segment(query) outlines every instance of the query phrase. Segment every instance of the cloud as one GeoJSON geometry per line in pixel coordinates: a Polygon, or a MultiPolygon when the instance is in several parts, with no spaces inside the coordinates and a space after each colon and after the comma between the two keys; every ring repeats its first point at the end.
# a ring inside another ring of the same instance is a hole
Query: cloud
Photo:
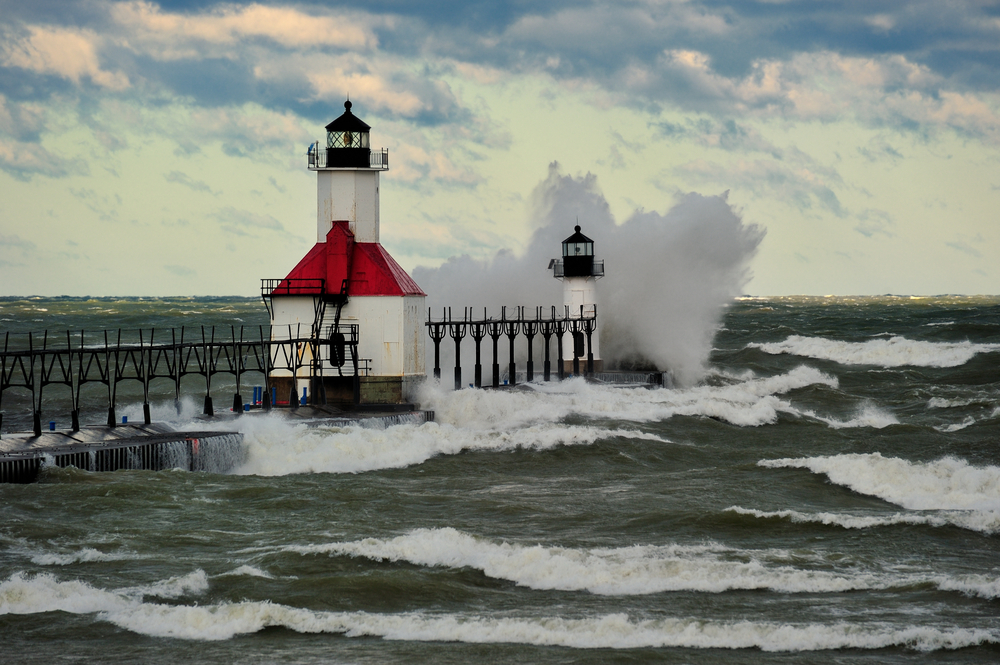
{"type": "Polygon", "coordinates": [[[214,192],[208,184],[201,180],[195,180],[186,174],[175,170],[164,176],[167,181],[179,184],[198,192],[208,193],[218,197],[218,192],[214,192]]]}
{"type": "Polygon", "coordinates": [[[944,243],[949,247],[963,253],[976,258],[982,258],[982,252],[970,243],[980,244],[984,242],[984,238],[978,234],[974,237],[970,238],[960,237],[953,241],[944,243]]]}
{"type": "Polygon", "coordinates": [[[245,236],[254,235],[246,230],[257,230],[285,232],[285,228],[277,219],[270,215],[254,213],[229,206],[216,211],[213,215],[221,224],[222,228],[237,235],[245,236]]]}
{"type": "Polygon", "coordinates": [[[256,103],[279,114],[290,112],[320,121],[347,93],[364,100],[368,111],[422,125],[445,126],[455,131],[481,120],[446,83],[447,76],[491,85],[524,74],[547,76],[566,89],[594,86],[593,101],[650,109],[669,107],[739,119],[736,128],[746,128],[748,119],[777,117],[803,122],[851,116],[871,126],[947,128],[1000,144],[1000,104],[995,67],[990,84],[978,90],[966,84],[969,68],[990,68],[984,53],[1000,54],[1000,27],[985,7],[960,4],[943,13],[931,0],[917,0],[904,6],[816,8],[806,13],[789,5],[744,4],[722,8],[703,2],[600,2],[555,8],[407,5],[390,12],[344,7],[216,3],[185,11],[141,1],[115,3],[97,0],[69,13],[11,8],[2,63],[81,84],[86,79],[105,91],[155,97],[166,92],[184,96],[196,106],[212,107],[256,103]],[[898,37],[890,44],[857,36],[883,34],[888,30],[898,37]],[[62,24],[65,20],[86,22],[86,26],[62,24]],[[14,29],[18,13],[26,16],[14,29]]]}
{"type": "Polygon", "coordinates": [[[749,124],[739,122],[733,119],[703,117],[685,119],[682,124],[663,122],[654,123],[653,126],[665,137],[672,140],[691,140],[705,147],[719,148],[732,152],[763,152],[779,159],[783,156],[784,151],[762,136],[758,130],[749,124]]]}
{"type": "Polygon", "coordinates": [[[892,237],[895,235],[891,230],[894,225],[894,222],[890,214],[881,210],[868,209],[858,215],[859,224],[853,229],[866,237],[870,238],[876,235],[883,235],[887,237],[892,237]]]}
{"type": "Polygon", "coordinates": [[[0,136],[0,169],[20,180],[28,180],[35,175],[42,175],[55,178],[62,177],[85,170],[85,164],[75,164],[43,148],[37,144],[7,140],[0,136]]]}
{"type": "Polygon", "coordinates": [[[5,235],[0,233],[0,248],[17,250],[26,255],[35,251],[37,246],[34,242],[20,238],[17,234],[5,235]]]}
{"type": "MultiPolygon", "coordinates": [[[[377,46],[377,39],[368,23],[370,19],[367,15],[341,9],[327,15],[309,14],[293,7],[268,6],[255,3],[244,6],[233,4],[221,4],[205,12],[192,14],[165,11],[157,4],[140,1],[119,3],[111,6],[109,13],[115,23],[132,35],[134,42],[158,59],[171,60],[205,57],[213,47],[231,47],[247,40],[262,39],[286,48],[296,49],[309,48],[369,49],[377,46]]],[[[217,54],[226,54],[221,48],[217,54]]]]}
{"type": "Polygon", "coordinates": [[[178,277],[189,277],[197,275],[196,271],[188,267],[179,265],[170,264],[163,266],[164,270],[178,277]]]}
{"type": "Polygon", "coordinates": [[[0,51],[0,61],[5,66],[22,68],[41,74],[49,74],[61,77],[78,84],[86,77],[96,86],[115,91],[122,91],[130,86],[129,78],[122,72],[109,72],[100,67],[97,53],[99,44],[103,41],[98,35],[89,30],[28,26],[26,35],[16,35],[9,31],[4,36],[5,43],[0,51]]]}
{"type": "Polygon", "coordinates": [[[676,168],[675,173],[693,182],[707,184],[722,182],[754,192],[757,196],[782,200],[805,212],[818,207],[841,217],[847,213],[832,186],[843,186],[841,176],[835,171],[818,164],[799,153],[797,160],[783,161],[767,159],[747,159],[741,158],[725,163],[710,161],[706,159],[693,160],[676,168]]]}

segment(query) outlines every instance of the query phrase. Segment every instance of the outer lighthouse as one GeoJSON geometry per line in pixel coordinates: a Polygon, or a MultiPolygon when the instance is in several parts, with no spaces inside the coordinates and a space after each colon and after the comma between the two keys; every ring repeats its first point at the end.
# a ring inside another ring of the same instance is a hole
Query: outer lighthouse
{"type": "Polygon", "coordinates": [[[308,336],[317,341],[303,345],[300,370],[272,370],[270,383],[275,386],[279,404],[289,393],[312,395],[312,402],[327,396],[331,401],[377,404],[401,403],[409,399],[416,384],[425,377],[424,342],[425,294],[380,244],[379,191],[381,171],[388,170],[388,151],[370,148],[370,126],[353,114],[348,100],[343,114],[326,126],[325,149],[315,142],[308,152],[308,168],[317,173],[317,243],[283,280],[264,280],[262,293],[271,313],[272,336],[308,336]]]}
{"type": "MultiPolygon", "coordinates": [[[[550,262],[554,277],[563,281],[564,293],[564,304],[571,318],[595,315],[597,305],[596,280],[604,275],[604,261],[594,259],[594,241],[581,233],[581,227],[576,225],[574,234],[562,241],[562,258],[550,262]]],[[[587,355],[586,341],[583,332],[567,330],[564,334],[562,347],[563,351],[562,361],[566,372],[571,372],[574,356],[581,358],[587,355]]],[[[591,339],[591,349],[594,359],[594,371],[603,371],[599,350],[599,330],[595,330],[591,339]]]]}

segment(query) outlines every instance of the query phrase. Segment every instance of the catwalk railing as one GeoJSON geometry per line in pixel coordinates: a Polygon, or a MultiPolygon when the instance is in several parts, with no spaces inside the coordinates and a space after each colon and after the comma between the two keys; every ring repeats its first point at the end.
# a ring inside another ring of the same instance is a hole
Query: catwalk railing
{"type": "Polygon", "coordinates": [[[488,317],[485,308],[482,319],[476,319],[472,308],[465,308],[461,319],[453,318],[451,308],[445,308],[440,320],[434,320],[429,309],[426,326],[434,346],[434,377],[440,380],[440,343],[448,336],[455,342],[455,360],[454,377],[456,390],[463,388],[461,357],[461,342],[466,336],[471,337],[475,344],[474,385],[478,388],[482,387],[481,342],[488,337],[492,342],[492,387],[499,387],[501,378],[498,350],[500,339],[505,336],[508,341],[508,381],[511,386],[516,382],[515,339],[523,335],[527,346],[526,381],[534,380],[533,341],[536,336],[541,336],[544,350],[543,379],[550,382],[552,376],[551,339],[556,339],[557,375],[561,381],[565,376],[563,345],[565,333],[570,333],[572,350],[572,374],[580,375],[580,360],[586,356],[586,374],[594,374],[594,362],[591,338],[597,327],[596,305],[589,305],[571,313],[568,305],[559,310],[553,305],[547,316],[543,316],[544,307],[536,307],[534,318],[525,316],[525,307],[517,307],[514,318],[508,318],[506,307],[502,308],[500,318],[488,317]]]}
{"type": "MultiPolygon", "coordinates": [[[[31,392],[34,433],[40,436],[43,392],[50,386],[66,386],[70,395],[72,429],[80,429],[80,388],[89,383],[105,384],[108,395],[108,427],[116,425],[115,404],[117,385],[123,381],[138,381],[142,385],[144,422],[150,423],[150,383],[167,378],[174,383],[175,400],[179,403],[182,377],[200,374],[205,380],[204,414],[213,415],[212,376],[228,373],[236,379],[232,410],[238,415],[245,409],[241,392],[245,374],[260,374],[263,387],[259,401],[261,408],[272,408],[270,384],[276,372],[293,378],[291,391],[295,392],[296,379],[310,379],[310,394],[314,403],[325,403],[323,376],[353,376],[357,396],[358,377],[367,373],[369,361],[358,357],[358,325],[325,326],[318,335],[312,335],[311,326],[269,326],[216,328],[144,329],[91,332],[77,331],[50,335],[49,331],[26,333],[2,333],[0,355],[0,407],[6,390],[20,388],[31,392]]],[[[300,404],[296,395],[288,395],[290,407],[300,404]]],[[[4,416],[0,411],[0,427],[4,416]]]]}

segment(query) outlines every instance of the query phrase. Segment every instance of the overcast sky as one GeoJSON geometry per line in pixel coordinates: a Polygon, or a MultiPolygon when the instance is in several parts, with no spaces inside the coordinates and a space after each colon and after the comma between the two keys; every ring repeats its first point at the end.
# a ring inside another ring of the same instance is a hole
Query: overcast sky
{"type": "Polygon", "coordinates": [[[687,193],[723,194],[746,222],[766,229],[746,290],[750,295],[1000,293],[1000,2],[943,0],[879,1],[487,1],[267,3],[0,0],[0,295],[253,295],[262,277],[283,277],[315,241],[315,176],[306,169],[306,149],[351,98],[356,114],[372,126],[372,145],[389,149],[391,169],[382,175],[382,242],[407,270],[464,254],[485,260],[503,248],[522,253],[537,221],[531,194],[551,173],[592,178],[619,224],[643,210],[665,213],[687,193]]]}

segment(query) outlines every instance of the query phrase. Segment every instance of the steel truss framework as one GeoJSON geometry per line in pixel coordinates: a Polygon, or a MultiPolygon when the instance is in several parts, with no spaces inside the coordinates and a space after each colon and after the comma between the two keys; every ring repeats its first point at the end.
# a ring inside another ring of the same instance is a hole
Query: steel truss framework
{"type": "MultiPolygon", "coordinates": [[[[301,378],[304,368],[313,388],[310,392],[314,403],[324,404],[323,374],[354,377],[355,382],[367,369],[367,361],[358,357],[358,325],[335,324],[321,329],[302,330],[300,326],[216,327],[103,331],[87,333],[80,331],[52,334],[48,331],[33,333],[3,333],[0,355],[0,404],[5,390],[20,387],[31,392],[35,436],[41,435],[41,407],[44,388],[54,385],[68,387],[71,398],[71,418],[73,431],[79,430],[80,389],[84,384],[97,383],[106,385],[108,394],[108,427],[116,425],[115,402],[118,383],[133,380],[142,383],[144,422],[150,424],[149,388],[152,380],[168,379],[173,382],[178,406],[181,392],[181,379],[188,375],[199,375],[205,378],[205,415],[214,415],[211,378],[217,374],[229,374],[235,378],[236,391],[233,397],[233,411],[238,415],[245,409],[241,389],[245,374],[260,374],[264,385],[261,403],[263,409],[271,409],[270,377],[275,370],[289,371],[292,377],[301,378]]],[[[293,408],[299,401],[290,399],[293,408]]]]}
{"type": "Polygon", "coordinates": [[[586,339],[586,375],[592,375],[594,371],[592,337],[597,325],[596,305],[580,306],[580,313],[571,313],[568,305],[559,310],[553,305],[548,316],[542,316],[545,308],[537,307],[533,318],[525,316],[525,307],[517,307],[515,316],[508,318],[507,308],[503,307],[499,318],[488,317],[485,308],[482,319],[476,319],[472,308],[465,308],[461,319],[454,319],[450,308],[444,309],[440,320],[434,320],[429,309],[426,325],[429,335],[434,344],[434,377],[440,380],[440,345],[447,335],[455,341],[455,389],[462,389],[461,340],[470,335],[475,344],[474,386],[482,388],[481,342],[488,336],[492,342],[492,387],[500,387],[500,368],[498,354],[499,340],[506,335],[509,346],[508,380],[511,386],[516,382],[515,339],[522,334],[527,342],[526,381],[534,379],[533,342],[535,336],[540,334],[544,341],[543,379],[551,381],[550,339],[555,335],[557,348],[557,375],[560,381],[566,377],[563,361],[563,335],[569,331],[574,338],[572,369],[574,375],[580,375],[580,361],[584,356],[582,340],[586,339]]]}

